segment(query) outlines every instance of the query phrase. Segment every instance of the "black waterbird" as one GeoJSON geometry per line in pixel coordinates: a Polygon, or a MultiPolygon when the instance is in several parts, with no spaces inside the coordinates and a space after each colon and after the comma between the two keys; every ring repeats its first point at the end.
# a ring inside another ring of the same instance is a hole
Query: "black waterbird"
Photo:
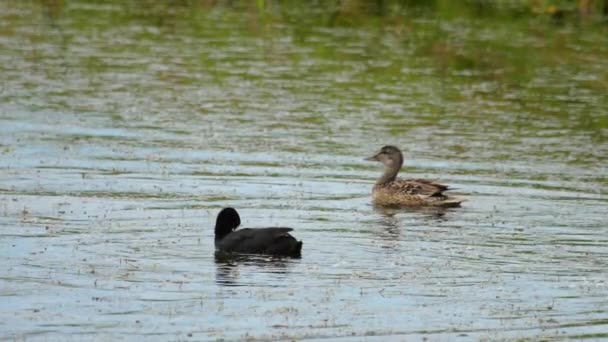
{"type": "Polygon", "coordinates": [[[289,232],[293,230],[292,228],[282,227],[256,228],[249,228],[237,229],[241,222],[240,217],[235,209],[229,207],[221,210],[217,217],[215,228],[215,247],[217,251],[229,253],[263,254],[279,256],[301,257],[302,242],[295,239],[289,232]]]}

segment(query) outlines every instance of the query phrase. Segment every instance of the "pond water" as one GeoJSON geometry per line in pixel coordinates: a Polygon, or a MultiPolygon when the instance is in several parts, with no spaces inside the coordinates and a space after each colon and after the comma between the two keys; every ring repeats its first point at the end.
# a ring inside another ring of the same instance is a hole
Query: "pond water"
{"type": "Polygon", "coordinates": [[[608,169],[608,52],[606,24],[557,22],[544,18],[438,18],[432,15],[377,17],[352,15],[330,23],[321,11],[302,12],[297,4],[261,12],[257,8],[207,5],[164,7],[151,2],[74,2],[1,1],[0,6],[0,253],[0,339],[25,340],[105,339],[204,340],[343,338],[377,340],[521,339],[608,338],[608,169]],[[467,199],[462,208],[441,211],[373,208],[369,194],[382,166],[362,160],[388,143],[400,146],[407,156],[402,176],[438,179],[458,189],[453,192],[467,199]],[[301,259],[256,257],[222,260],[214,257],[213,226],[218,211],[227,205],[239,209],[245,227],[290,226],[304,245],[301,259]]]}

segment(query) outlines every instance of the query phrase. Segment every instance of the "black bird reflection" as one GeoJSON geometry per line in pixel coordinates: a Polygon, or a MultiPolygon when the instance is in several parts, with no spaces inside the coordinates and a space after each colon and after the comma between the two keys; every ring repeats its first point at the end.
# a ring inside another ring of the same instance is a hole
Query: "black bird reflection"
{"type": "Polygon", "coordinates": [[[223,286],[247,286],[252,284],[249,282],[244,282],[240,280],[242,273],[270,274],[283,275],[287,274],[289,266],[299,259],[253,254],[242,254],[228,253],[220,251],[215,251],[216,275],[216,284],[223,286]]]}

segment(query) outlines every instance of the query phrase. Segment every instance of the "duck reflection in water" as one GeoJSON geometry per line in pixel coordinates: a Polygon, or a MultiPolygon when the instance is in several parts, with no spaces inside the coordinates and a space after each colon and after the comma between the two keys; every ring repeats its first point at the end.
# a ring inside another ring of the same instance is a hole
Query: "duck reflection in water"
{"type": "Polygon", "coordinates": [[[373,208],[376,213],[374,222],[377,227],[374,231],[374,235],[378,236],[381,241],[381,247],[388,250],[398,249],[400,244],[399,241],[408,237],[401,237],[402,231],[407,230],[408,226],[407,220],[415,217],[417,221],[421,216],[412,212],[423,213],[422,220],[429,220],[429,224],[437,223],[439,221],[447,221],[446,214],[447,208],[432,207],[406,208],[399,206],[386,206],[376,205],[373,208]]]}
{"type": "Polygon", "coordinates": [[[396,206],[374,205],[373,207],[374,211],[382,216],[389,218],[389,217],[393,217],[399,213],[409,213],[413,212],[423,214],[427,219],[435,221],[447,221],[446,215],[450,208],[438,207],[408,207],[396,206]]]}

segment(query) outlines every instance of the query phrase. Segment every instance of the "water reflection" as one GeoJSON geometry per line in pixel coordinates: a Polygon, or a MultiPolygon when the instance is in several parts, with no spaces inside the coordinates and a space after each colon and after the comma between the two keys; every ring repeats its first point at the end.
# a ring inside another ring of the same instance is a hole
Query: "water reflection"
{"type": "Polygon", "coordinates": [[[380,246],[386,250],[398,250],[402,241],[409,240],[413,237],[408,235],[408,230],[415,229],[421,225],[428,226],[435,226],[441,222],[449,221],[446,216],[448,210],[455,210],[450,208],[428,207],[415,207],[411,208],[394,206],[380,206],[374,205],[374,211],[378,214],[373,222],[376,228],[372,230],[374,235],[378,236],[380,246]]]}
{"type": "Polygon", "coordinates": [[[422,214],[422,215],[430,220],[434,220],[447,221],[446,213],[451,210],[458,210],[458,208],[429,207],[412,207],[390,206],[386,206],[374,205],[373,207],[374,211],[382,216],[389,218],[393,218],[399,213],[413,212],[422,214]]]}
{"type": "Polygon", "coordinates": [[[216,275],[216,284],[223,286],[244,286],[249,284],[240,280],[242,271],[249,271],[262,274],[277,274],[282,275],[287,274],[290,261],[294,258],[257,255],[249,254],[228,253],[215,251],[216,275]]]}
{"type": "Polygon", "coordinates": [[[373,230],[374,235],[378,236],[380,240],[380,244],[383,249],[393,250],[397,248],[399,243],[401,220],[396,216],[397,212],[393,212],[391,213],[382,214],[382,216],[377,220],[379,227],[373,230]]]}
{"type": "Polygon", "coordinates": [[[381,216],[378,222],[386,231],[390,238],[396,238],[399,234],[399,225],[400,219],[396,216],[399,212],[399,208],[381,208],[375,206],[374,208],[376,212],[380,214],[381,216]]]}
{"type": "Polygon", "coordinates": [[[162,15],[170,2],[69,1],[45,0],[49,11],[43,24],[37,1],[1,1],[0,78],[0,256],[4,262],[1,280],[0,340],[31,336],[53,339],[84,335],[83,326],[93,319],[109,326],[91,328],[90,333],[110,339],[135,339],[134,333],[166,340],[184,340],[192,328],[195,340],[297,339],[385,336],[452,340],[464,331],[469,339],[546,339],[606,337],[606,265],[607,145],[606,48],[596,43],[605,39],[605,31],[582,27],[558,32],[536,20],[531,26],[484,20],[428,20],[420,18],[395,18],[395,31],[373,19],[365,27],[318,27],[319,16],[293,9],[280,15],[277,6],[266,14],[262,31],[251,31],[241,12],[225,6],[214,11],[189,10],[176,4],[200,4],[195,1],[172,2],[170,14],[162,15]],[[355,159],[387,141],[409,147],[407,177],[438,177],[450,184],[462,184],[472,200],[458,209],[369,207],[369,190],[379,171],[355,159]],[[200,226],[212,227],[214,216],[205,211],[229,204],[256,210],[243,225],[293,225],[307,247],[303,259],[283,259],[264,256],[215,256],[210,243],[200,243],[203,252],[181,253],[190,236],[200,236],[200,226]],[[112,255],[138,261],[126,264],[112,255]]]}

